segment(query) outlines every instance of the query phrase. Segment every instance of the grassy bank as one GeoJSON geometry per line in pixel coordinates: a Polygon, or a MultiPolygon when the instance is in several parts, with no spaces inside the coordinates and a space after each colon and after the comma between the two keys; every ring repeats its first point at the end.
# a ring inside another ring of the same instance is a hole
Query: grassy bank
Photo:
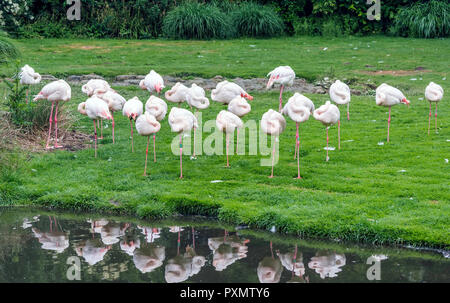
{"type": "MultiPolygon", "coordinates": [[[[264,77],[271,68],[281,64],[290,64],[300,77],[315,78],[333,68],[334,76],[357,77],[361,82],[370,79],[376,86],[385,81],[408,90],[411,107],[397,106],[392,109],[391,144],[377,145],[386,140],[387,109],[375,106],[374,96],[354,96],[351,105],[351,121],[342,120],[342,149],[330,152],[331,162],[325,162],[325,131],[322,125],[312,118],[301,126],[301,165],[303,180],[294,180],[297,165],[294,160],[295,124],[288,119],[287,130],[280,136],[280,159],[275,169],[276,178],[269,180],[270,167],[260,166],[261,155],[231,156],[231,169],[225,168],[225,155],[200,155],[197,160],[190,160],[188,154],[183,159],[185,179],[179,180],[179,157],[171,153],[170,144],[175,137],[165,119],[157,138],[157,164],[149,162],[150,177],[143,177],[146,138],[135,136],[135,153],[130,153],[129,122],[121,115],[116,116],[116,145],[112,144],[110,123],[104,131],[105,139],[100,141],[99,158],[95,159],[93,149],[70,152],[33,153],[13,152],[8,163],[2,163],[0,186],[0,205],[32,204],[75,210],[102,211],[148,218],[164,218],[176,214],[200,214],[214,217],[231,224],[245,223],[254,228],[269,229],[274,225],[278,231],[313,238],[324,238],[379,243],[398,243],[449,248],[450,187],[448,181],[449,138],[449,111],[445,98],[439,108],[438,133],[427,136],[428,102],[421,100],[425,86],[433,79],[449,91],[448,80],[442,80],[448,71],[449,40],[419,40],[370,37],[327,40],[320,38],[292,38],[268,40],[242,40],[209,42],[97,40],[93,41],[41,40],[18,41],[25,61],[41,72],[62,75],[94,72],[108,76],[131,73],[144,74],[152,67],[164,74],[251,76],[264,77]],[[431,72],[418,71],[412,76],[371,76],[360,73],[365,64],[388,65],[390,70],[411,70],[420,65],[431,72]],[[83,45],[103,47],[88,50],[80,49],[83,45]],[[358,64],[350,60],[355,55],[358,64]]],[[[251,113],[242,119],[259,121],[263,113],[270,108],[277,108],[278,92],[255,93],[251,113]]],[[[144,102],[149,96],[138,88],[116,88],[126,99],[137,95],[144,102]]],[[[77,104],[85,100],[80,87],[74,86],[69,109],[76,114],[77,104]]],[[[80,115],[75,127],[79,131],[93,134],[92,120],[80,115]]],[[[223,106],[214,102],[203,114],[203,122],[214,119],[223,106]]],[[[327,95],[308,95],[318,107],[329,99],[327,95]]],[[[337,147],[337,126],[330,130],[330,145],[337,147]]],[[[204,129],[203,139],[211,134],[204,129]]],[[[293,94],[285,93],[285,100],[293,94]]]]}

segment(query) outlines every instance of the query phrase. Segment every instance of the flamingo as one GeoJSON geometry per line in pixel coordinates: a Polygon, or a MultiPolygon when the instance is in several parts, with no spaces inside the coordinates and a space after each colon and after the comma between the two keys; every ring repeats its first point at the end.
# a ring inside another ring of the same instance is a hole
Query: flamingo
{"type": "MultiPolygon", "coordinates": [[[[186,101],[188,105],[195,108],[195,116],[197,119],[197,112],[198,110],[202,110],[208,108],[210,104],[209,100],[206,96],[204,89],[200,87],[194,83],[190,86],[192,87],[188,89],[186,93],[186,101]]],[[[194,138],[193,157],[195,160],[195,156],[196,134],[196,130],[194,127],[194,138]]]]}
{"type": "Polygon", "coordinates": [[[393,87],[383,83],[376,90],[376,104],[380,106],[385,106],[389,107],[388,129],[387,140],[388,143],[390,139],[389,134],[391,118],[391,107],[398,104],[403,103],[409,106],[410,102],[406,98],[401,91],[393,87]]]}
{"type": "MultiPolygon", "coordinates": [[[[284,130],[286,126],[286,121],[284,117],[280,113],[273,110],[269,109],[262,117],[260,124],[261,128],[263,132],[269,135],[278,137],[284,130]]],[[[273,174],[274,164],[275,153],[276,141],[275,141],[272,154],[272,172],[269,178],[273,178],[273,174]]]]}
{"type": "Polygon", "coordinates": [[[136,128],[139,134],[143,136],[147,136],[147,143],[146,156],[144,172],[143,176],[147,176],[146,172],[147,168],[147,165],[148,151],[150,135],[153,134],[153,135],[159,131],[161,127],[160,123],[157,120],[150,112],[146,111],[144,115],[139,116],[136,121],[136,128]]]}
{"type": "Polygon", "coordinates": [[[270,77],[268,82],[266,88],[269,89],[276,83],[280,83],[279,112],[283,111],[282,110],[282,95],[284,88],[285,85],[293,85],[293,82],[295,78],[295,73],[291,67],[289,66],[279,66],[272,71],[268,73],[267,77],[271,76],[270,77]]]}
{"type": "MultiPolygon", "coordinates": [[[[20,83],[20,84],[25,85],[33,85],[38,84],[40,83],[42,78],[40,74],[35,72],[35,70],[31,67],[29,65],[25,65],[25,66],[21,68],[21,72],[19,73],[20,83]]],[[[28,104],[29,87],[27,87],[26,94],[26,104],[28,104]]]]}
{"type": "MultiPolygon", "coordinates": [[[[95,93],[98,97],[106,102],[111,113],[112,119],[112,125],[113,145],[115,142],[115,129],[114,112],[121,111],[122,111],[124,105],[126,101],[126,99],[116,92],[111,90],[105,91],[107,92],[102,91],[95,93]]],[[[101,132],[101,138],[103,137],[101,132]]]]}
{"type": "Polygon", "coordinates": [[[132,152],[134,152],[133,131],[133,121],[136,121],[137,117],[138,117],[143,114],[143,103],[135,96],[124,104],[122,112],[124,116],[126,116],[130,119],[131,137],[132,141],[131,142],[132,152]]]}
{"type": "Polygon", "coordinates": [[[224,110],[222,110],[218,115],[216,119],[216,125],[219,131],[225,132],[226,134],[226,149],[227,163],[226,168],[230,167],[229,162],[229,133],[234,133],[235,130],[243,126],[243,123],[241,119],[236,115],[228,111],[224,110]]]}
{"type": "Polygon", "coordinates": [[[181,103],[185,101],[186,101],[186,94],[188,90],[188,88],[178,81],[171,89],[165,92],[165,98],[169,101],[175,103],[181,103]]]}
{"type": "MultiPolygon", "coordinates": [[[[155,96],[150,96],[145,105],[145,110],[147,111],[155,117],[157,121],[162,121],[165,117],[167,113],[168,107],[166,103],[161,99],[155,96]]],[[[156,134],[153,135],[154,145],[154,161],[156,164],[156,134]]]]}
{"type": "Polygon", "coordinates": [[[139,85],[141,89],[146,90],[147,90],[151,93],[157,92],[156,93],[160,94],[163,88],[165,87],[163,78],[156,72],[152,69],[149,74],[147,74],[143,80],[141,80],[139,85]]]}
{"type": "Polygon", "coordinates": [[[289,116],[296,124],[296,138],[295,155],[294,159],[297,157],[298,174],[297,179],[301,179],[300,170],[300,156],[299,151],[300,147],[299,130],[299,123],[306,122],[313,113],[315,109],[313,102],[308,98],[301,94],[295,93],[288,101],[284,107],[282,111],[283,114],[289,116]]]}
{"type": "Polygon", "coordinates": [[[341,267],[345,266],[346,262],[346,258],[344,254],[330,253],[332,254],[321,253],[317,253],[316,256],[312,257],[310,262],[308,263],[308,267],[313,270],[320,275],[321,279],[325,279],[327,277],[332,278],[337,277],[337,273],[342,271],[341,267]]]}
{"type": "Polygon", "coordinates": [[[428,86],[426,87],[425,94],[426,99],[430,102],[429,122],[428,129],[428,136],[430,133],[430,126],[432,111],[431,106],[432,108],[432,103],[433,101],[436,105],[435,114],[435,132],[437,132],[437,107],[438,103],[443,97],[444,93],[443,88],[439,85],[433,82],[430,82],[428,86]]]}
{"type": "Polygon", "coordinates": [[[112,116],[110,112],[107,104],[101,99],[96,96],[94,96],[79,104],[78,110],[81,114],[86,115],[93,120],[94,125],[95,145],[95,158],[97,158],[97,137],[96,120],[101,119],[112,119],[112,116]]]}
{"type": "Polygon", "coordinates": [[[189,111],[181,108],[173,107],[170,112],[168,120],[171,127],[172,132],[179,133],[180,137],[180,179],[184,178],[183,177],[182,162],[182,141],[183,133],[189,132],[194,128],[198,128],[198,123],[196,117],[189,111]]]}
{"type": "Polygon", "coordinates": [[[163,262],[166,256],[165,253],[165,247],[158,245],[154,243],[143,245],[134,251],[133,256],[133,261],[136,267],[140,272],[145,273],[151,272],[163,265],[163,262]]]}
{"type": "Polygon", "coordinates": [[[243,88],[236,84],[225,80],[217,84],[216,89],[211,90],[211,99],[220,103],[229,104],[236,96],[240,96],[249,100],[253,100],[253,97],[246,92],[243,88]]]}
{"type": "Polygon", "coordinates": [[[325,104],[321,106],[313,112],[313,115],[315,119],[319,121],[326,126],[327,146],[326,150],[327,150],[326,160],[328,163],[329,159],[328,152],[329,148],[328,146],[329,140],[328,131],[330,127],[331,126],[335,124],[339,121],[340,117],[340,112],[337,106],[333,104],[329,101],[328,100],[325,104]]]}
{"type": "MultiPolygon", "coordinates": [[[[232,112],[232,113],[241,118],[247,114],[251,111],[251,106],[246,100],[246,99],[240,96],[236,96],[228,105],[228,111],[232,112]]],[[[236,153],[238,152],[239,134],[239,128],[237,128],[237,136],[236,149],[236,153]]]]}
{"type": "MultiPolygon", "coordinates": [[[[347,104],[347,118],[349,122],[349,108],[351,97],[350,88],[344,83],[339,80],[335,80],[337,81],[331,85],[330,88],[329,92],[331,100],[337,104],[338,106],[347,104]]],[[[338,147],[340,150],[340,129],[341,123],[339,119],[338,124],[338,147]]]]}
{"type": "Polygon", "coordinates": [[[260,283],[279,283],[283,269],[282,263],[280,259],[275,257],[273,251],[272,244],[272,240],[270,242],[271,257],[264,257],[259,263],[257,269],[257,273],[260,283]]]}
{"type": "Polygon", "coordinates": [[[58,128],[57,119],[59,102],[62,101],[66,102],[71,100],[71,88],[68,83],[63,80],[58,80],[50,83],[44,86],[37,96],[32,100],[34,101],[41,100],[45,99],[52,102],[51,112],[49,120],[50,124],[47,142],[46,149],[49,149],[50,135],[51,134],[52,122],[53,108],[56,101],[56,107],[54,119],[55,123],[55,139],[54,148],[61,148],[62,146],[57,144],[58,138],[58,128]]]}

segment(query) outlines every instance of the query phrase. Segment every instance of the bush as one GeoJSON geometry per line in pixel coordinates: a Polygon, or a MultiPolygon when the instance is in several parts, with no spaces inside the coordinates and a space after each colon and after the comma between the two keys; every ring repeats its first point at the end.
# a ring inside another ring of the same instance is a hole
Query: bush
{"type": "Polygon", "coordinates": [[[176,39],[211,39],[216,38],[218,39],[232,37],[234,34],[230,25],[230,21],[227,15],[214,5],[194,2],[185,2],[169,12],[165,18],[163,24],[163,33],[165,37],[176,39]]]}
{"type": "Polygon", "coordinates": [[[425,3],[416,3],[408,7],[401,9],[398,15],[396,16],[394,25],[392,28],[392,32],[396,35],[423,38],[427,38],[448,37],[450,33],[450,3],[447,1],[432,0],[425,3]]]}
{"type": "Polygon", "coordinates": [[[270,37],[279,36],[284,33],[284,27],[282,19],[278,15],[271,6],[265,6],[252,2],[246,2],[241,4],[238,8],[231,13],[231,17],[233,26],[236,30],[239,36],[254,37],[270,37]]]}
{"type": "Polygon", "coordinates": [[[11,59],[15,58],[19,56],[19,52],[15,46],[10,42],[4,38],[0,36],[0,64],[5,63],[11,59]]]}

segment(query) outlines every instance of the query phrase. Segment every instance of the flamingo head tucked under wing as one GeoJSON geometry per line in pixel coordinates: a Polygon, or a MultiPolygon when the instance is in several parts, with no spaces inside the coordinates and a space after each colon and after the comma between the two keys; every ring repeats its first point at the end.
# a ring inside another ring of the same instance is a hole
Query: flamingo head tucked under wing
{"type": "Polygon", "coordinates": [[[144,83],[144,80],[141,80],[139,84],[139,87],[143,90],[147,90],[147,88],[144,83]]]}

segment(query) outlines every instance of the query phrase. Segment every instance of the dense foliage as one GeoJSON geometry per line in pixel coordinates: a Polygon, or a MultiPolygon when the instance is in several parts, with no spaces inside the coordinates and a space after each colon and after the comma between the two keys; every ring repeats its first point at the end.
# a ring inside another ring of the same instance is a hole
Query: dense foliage
{"type": "Polygon", "coordinates": [[[239,36],[253,36],[262,37],[271,36],[280,32],[278,17],[283,21],[283,32],[289,35],[312,35],[335,36],[361,34],[393,33],[398,35],[420,37],[449,37],[448,0],[422,1],[418,0],[376,0],[371,4],[367,4],[367,0],[252,0],[148,0],[81,0],[81,21],[68,21],[66,15],[69,6],[66,1],[54,0],[5,0],[0,3],[0,27],[4,27],[10,34],[20,37],[91,37],[152,38],[164,35],[173,38],[190,37],[203,39],[239,36]],[[374,21],[367,20],[367,11],[376,1],[380,2],[381,12],[374,21]],[[250,18],[238,18],[237,9],[243,13],[252,13],[250,18]],[[235,16],[239,26],[230,19],[222,15],[235,16]],[[262,9],[254,3],[265,6],[262,9]],[[218,23],[223,25],[219,30],[218,23]]]}
{"type": "Polygon", "coordinates": [[[19,54],[19,52],[15,46],[5,38],[0,36],[0,64],[4,63],[10,59],[16,58],[19,54]]]}

